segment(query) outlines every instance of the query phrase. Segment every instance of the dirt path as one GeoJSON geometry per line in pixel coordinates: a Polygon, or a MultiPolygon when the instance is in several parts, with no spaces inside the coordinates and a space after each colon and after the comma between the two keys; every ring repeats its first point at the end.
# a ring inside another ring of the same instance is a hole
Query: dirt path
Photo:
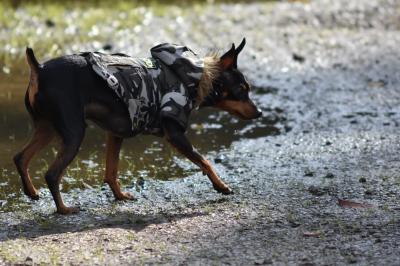
{"type": "Polygon", "coordinates": [[[114,203],[107,188],[86,189],[84,194],[74,190],[65,195],[70,204],[78,203],[84,208],[80,214],[66,217],[54,215],[48,191],[41,191],[42,199],[32,205],[32,212],[0,213],[0,264],[96,264],[119,265],[146,264],[218,264],[253,265],[275,264],[319,265],[323,264],[400,265],[400,174],[400,137],[398,133],[400,120],[400,14],[400,4],[396,1],[353,1],[321,0],[306,4],[279,3],[275,4],[221,5],[216,9],[206,7],[202,16],[182,18],[186,21],[185,27],[199,28],[196,33],[184,30],[175,36],[178,41],[189,39],[197,46],[196,41],[213,35],[219,36],[212,45],[222,46],[226,39],[239,40],[245,34],[249,42],[240,64],[256,88],[256,98],[266,115],[274,119],[279,115],[278,124],[284,133],[280,135],[234,142],[230,148],[218,154],[210,152],[208,157],[214,160],[219,173],[235,191],[234,196],[223,196],[214,192],[207,179],[197,173],[186,179],[166,182],[146,180],[143,187],[130,187],[138,198],[136,202],[114,203]],[[359,206],[339,200],[347,200],[364,204],[359,206]]]}

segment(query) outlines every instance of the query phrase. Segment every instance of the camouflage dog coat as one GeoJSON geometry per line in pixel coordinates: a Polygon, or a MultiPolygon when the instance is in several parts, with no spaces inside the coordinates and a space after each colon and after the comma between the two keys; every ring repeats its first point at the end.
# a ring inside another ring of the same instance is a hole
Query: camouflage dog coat
{"type": "Polygon", "coordinates": [[[151,58],[134,58],[124,54],[115,54],[109,55],[96,52],[83,54],[87,60],[97,74],[107,82],[109,88],[113,90],[126,106],[132,123],[132,130],[134,135],[141,132],[156,134],[162,132],[161,127],[161,122],[163,118],[174,119],[183,129],[187,128],[189,114],[195,106],[195,102],[197,95],[197,90],[203,71],[204,65],[202,60],[188,56],[190,52],[195,55],[188,47],[164,43],[151,48],[151,58]]]}

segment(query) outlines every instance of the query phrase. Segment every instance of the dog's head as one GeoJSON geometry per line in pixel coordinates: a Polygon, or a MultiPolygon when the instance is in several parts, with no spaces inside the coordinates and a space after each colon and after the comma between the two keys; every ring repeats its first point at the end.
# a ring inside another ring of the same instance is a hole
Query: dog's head
{"type": "Polygon", "coordinates": [[[240,45],[235,50],[235,46],[233,43],[230,50],[220,57],[218,62],[219,74],[215,79],[213,83],[213,87],[211,93],[206,97],[201,106],[212,106],[228,112],[242,119],[248,120],[260,117],[262,113],[255,105],[251,99],[249,98],[250,86],[243,74],[237,69],[237,60],[239,54],[245,45],[246,42],[244,38],[240,45]]]}

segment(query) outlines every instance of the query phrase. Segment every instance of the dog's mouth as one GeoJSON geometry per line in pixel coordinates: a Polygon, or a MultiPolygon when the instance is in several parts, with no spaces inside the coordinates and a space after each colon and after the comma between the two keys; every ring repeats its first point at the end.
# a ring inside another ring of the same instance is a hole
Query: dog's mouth
{"type": "Polygon", "coordinates": [[[243,120],[251,120],[245,116],[237,111],[233,111],[231,114],[243,120]]]}
{"type": "Polygon", "coordinates": [[[229,111],[230,114],[239,118],[240,119],[245,120],[249,120],[256,119],[262,116],[262,112],[258,110],[257,109],[257,113],[252,114],[251,116],[247,116],[235,110],[231,110],[233,111],[229,111]]]}

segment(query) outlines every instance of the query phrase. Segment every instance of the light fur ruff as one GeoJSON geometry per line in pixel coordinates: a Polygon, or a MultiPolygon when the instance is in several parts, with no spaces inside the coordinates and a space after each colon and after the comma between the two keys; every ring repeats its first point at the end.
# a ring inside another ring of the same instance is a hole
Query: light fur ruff
{"type": "Polygon", "coordinates": [[[213,81],[218,77],[221,71],[221,69],[219,63],[219,57],[217,53],[214,53],[214,54],[207,56],[203,58],[204,63],[204,67],[202,76],[199,83],[197,96],[196,103],[197,106],[201,104],[204,100],[210,93],[212,89],[213,85],[213,81]]]}

